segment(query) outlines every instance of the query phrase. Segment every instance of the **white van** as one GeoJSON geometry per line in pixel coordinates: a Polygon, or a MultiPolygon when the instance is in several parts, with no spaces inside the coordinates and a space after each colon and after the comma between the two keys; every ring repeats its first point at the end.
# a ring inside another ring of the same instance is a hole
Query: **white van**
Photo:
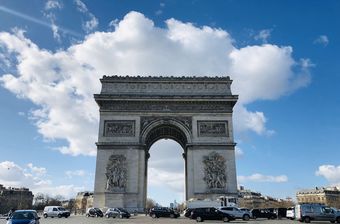
{"type": "Polygon", "coordinates": [[[51,217],[57,217],[59,218],[63,217],[68,218],[70,215],[70,211],[69,211],[64,208],[60,206],[45,206],[43,213],[44,218],[51,217]]]}
{"type": "Polygon", "coordinates": [[[296,205],[295,210],[295,216],[297,220],[303,222],[308,223],[312,221],[312,220],[319,221],[329,221],[332,223],[336,223],[334,222],[340,223],[340,212],[336,210],[333,208],[320,204],[311,203],[309,204],[302,204],[296,205]]]}

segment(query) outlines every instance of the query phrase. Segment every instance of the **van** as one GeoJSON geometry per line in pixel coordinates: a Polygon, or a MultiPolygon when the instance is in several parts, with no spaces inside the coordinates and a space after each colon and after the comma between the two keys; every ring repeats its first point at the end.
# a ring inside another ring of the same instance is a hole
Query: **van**
{"type": "Polygon", "coordinates": [[[63,217],[68,218],[70,216],[70,212],[64,208],[60,206],[45,206],[43,213],[44,218],[51,217],[56,217],[60,218],[63,217]]]}
{"type": "Polygon", "coordinates": [[[296,205],[295,212],[295,216],[297,220],[301,222],[310,223],[312,220],[317,221],[329,221],[332,223],[336,223],[334,222],[340,223],[340,212],[336,210],[333,208],[320,204],[313,203],[310,203],[306,204],[302,204],[296,205]]]}

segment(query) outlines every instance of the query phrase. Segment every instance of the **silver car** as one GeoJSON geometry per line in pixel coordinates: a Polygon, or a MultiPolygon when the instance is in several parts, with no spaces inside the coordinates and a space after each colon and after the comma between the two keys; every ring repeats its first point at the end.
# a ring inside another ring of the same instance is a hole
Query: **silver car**
{"type": "Polygon", "coordinates": [[[239,208],[233,207],[220,207],[217,209],[224,213],[226,213],[233,216],[237,219],[242,219],[246,221],[248,221],[251,217],[251,213],[248,211],[240,210],[239,208]]]}

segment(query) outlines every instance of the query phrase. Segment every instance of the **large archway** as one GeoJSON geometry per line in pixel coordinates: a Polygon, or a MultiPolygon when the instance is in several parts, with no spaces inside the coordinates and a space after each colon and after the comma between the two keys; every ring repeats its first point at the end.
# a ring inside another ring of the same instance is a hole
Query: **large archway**
{"type": "Polygon", "coordinates": [[[145,206],[147,186],[147,163],[149,156],[149,150],[152,144],[161,139],[172,139],[182,145],[185,164],[185,190],[186,198],[216,198],[222,195],[227,196],[237,196],[237,191],[235,157],[235,144],[233,139],[232,120],[232,110],[238,98],[230,92],[231,80],[227,77],[217,77],[213,78],[201,77],[120,77],[116,76],[110,77],[104,76],[101,80],[102,86],[101,94],[96,94],[95,98],[100,108],[100,121],[95,182],[94,205],[100,207],[123,207],[133,210],[143,211],[145,206]]]}

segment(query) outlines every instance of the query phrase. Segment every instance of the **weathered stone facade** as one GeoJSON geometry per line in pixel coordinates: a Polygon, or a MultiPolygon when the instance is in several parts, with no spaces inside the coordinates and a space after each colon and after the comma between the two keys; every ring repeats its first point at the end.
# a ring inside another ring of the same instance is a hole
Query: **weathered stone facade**
{"type": "Polygon", "coordinates": [[[340,209],[340,188],[334,187],[317,187],[314,189],[310,189],[298,191],[296,194],[296,196],[298,203],[319,203],[323,204],[340,209]]]}
{"type": "Polygon", "coordinates": [[[149,155],[149,150],[152,144],[163,138],[173,139],[182,146],[185,166],[186,198],[209,198],[214,199],[222,195],[229,196],[237,196],[236,170],[235,159],[235,145],[233,137],[232,113],[238,97],[232,94],[230,87],[232,82],[229,77],[133,77],[105,76],[101,79],[102,89],[100,94],[95,94],[95,99],[100,108],[100,117],[97,160],[95,181],[94,206],[101,207],[124,207],[130,210],[143,211],[145,207],[147,183],[147,167],[149,155]]]}
{"type": "Polygon", "coordinates": [[[75,213],[78,214],[85,214],[87,208],[92,207],[93,207],[93,192],[78,192],[76,197],[75,200],[75,213]]]}
{"type": "Polygon", "coordinates": [[[11,209],[30,209],[32,208],[33,198],[34,197],[31,191],[30,192],[28,188],[16,188],[10,187],[6,188],[2,185],[0,183],[0,214],[7,213],[11,209]]]}

